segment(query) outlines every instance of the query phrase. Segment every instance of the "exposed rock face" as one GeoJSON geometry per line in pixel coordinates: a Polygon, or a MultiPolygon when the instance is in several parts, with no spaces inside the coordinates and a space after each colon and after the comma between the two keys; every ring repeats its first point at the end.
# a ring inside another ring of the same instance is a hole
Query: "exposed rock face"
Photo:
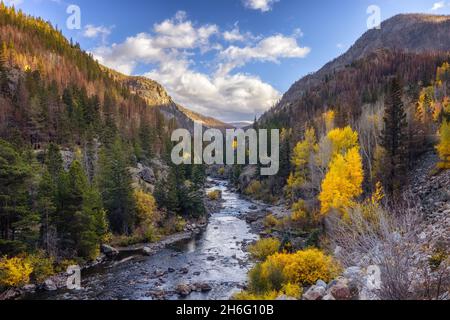
{"type": "Polygon", "coordinates": [[[130,88],[131,92],[136,94],[144,99],[150,107],[157,107],[167,119],[175,119],[180,127],[190,130],[192,134],[193,132],[194,121],[201,123],[208,128],[226,129],[233,127],[229,125],[211,117],[207,117],[187,109],[180,105],[176,104],[160,84],[150,79],[143,77],[132,77],[118,76],[123,83],[130,88]]]}

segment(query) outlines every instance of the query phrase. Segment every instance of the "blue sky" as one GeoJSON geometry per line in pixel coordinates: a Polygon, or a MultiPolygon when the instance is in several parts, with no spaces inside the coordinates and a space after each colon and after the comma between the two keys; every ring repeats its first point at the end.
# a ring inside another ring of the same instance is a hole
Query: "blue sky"
{"type": "Polygon", "coordinates": [[[326,63],[344,52],[367,30],[368,8],[371,4],[380,7],[382,21],[398,13],[423,13],[450,14],[450,0],[317,0],[311,1],[289,0],[99,0],[6,0],[6,4],[13,4],[27,13],[44,18],[60,28],[66,36],[80,43],[82,48],[93,53],[103,64],[127,74],[147,76],[163,84],[175,101],[193,110],[227,121],[252,120],[255,115],[260,115],[278,100],[285,91],[299,78],[318,69],[326,63]],[[66,11],[70,4],[79,6],[81,14],[81,29],[69,30],[66,24],[69,15],[66,11]]]}

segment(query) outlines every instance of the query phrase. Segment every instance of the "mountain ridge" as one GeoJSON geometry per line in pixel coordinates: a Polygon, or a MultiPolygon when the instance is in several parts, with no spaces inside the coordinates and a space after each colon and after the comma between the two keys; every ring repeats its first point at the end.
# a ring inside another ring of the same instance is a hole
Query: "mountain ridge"
{"type": "Polygon", "coordinates": [[[436,51],[450,51],[450,40],[448,36],[450,33],[450,15],[408,14],[399,14],[388,19],[382,22],[380,30],[374,29],[366,32],[342,55],[327,63],[319,70],[300,79],[293,84],[283,96],[279,103],[269,112],[278,111],[297,100],[308,90],[312,87],[320,84],[323,78],[328,74],[339,71],[355,61],[362,59],[379,50],[388,49],[395,51],[401,51],[409,53],[422,53],[426,51],[430,51],[430,46],[435,48],[436,51]]]}

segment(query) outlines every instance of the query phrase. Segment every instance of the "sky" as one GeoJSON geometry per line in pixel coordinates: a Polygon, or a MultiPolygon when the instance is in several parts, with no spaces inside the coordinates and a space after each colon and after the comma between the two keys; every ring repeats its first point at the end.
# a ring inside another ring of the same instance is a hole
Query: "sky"
{"type": "Polygon", "coordinates": [[[379,16],[384,20],[399,13],[450,14],[450,0],[253,0],[31,0],[4,0],[7,5],[13,5],[32,15],[42,17],[61,29],[65,36],[79,43],[83,49],[93,54],[102,64],[126,74],[146,76],[161,83],[176,102],[194,111],[226,121],[251,121],[274,105],[295,81],[308,74],[316,71],[326,63],[344,53],[368,28],[368,22],[377,18],[378,11],[373,11],[374,5],[379,9],[379,16]]]}

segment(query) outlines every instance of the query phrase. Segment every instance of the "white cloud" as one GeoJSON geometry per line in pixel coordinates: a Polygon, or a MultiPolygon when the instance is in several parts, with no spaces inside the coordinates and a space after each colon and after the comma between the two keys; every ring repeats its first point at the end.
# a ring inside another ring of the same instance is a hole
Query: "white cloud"
{"type": "Polygon", "coordinates": [[[245,40],[245,36],[241,34],[239,29],[240,28],[236,27],[230,31],[225,31],[223,34],[223,36],[225,40],[230,42],[243,41],[245,40]]]}
{"type": "Polygon", "coordinates": [[[112,27],[98,26],[93,25],[89,24],[90,25],[86,25],[84,29],[83,36],[89,38],[96,38],[100,36],[104,41],[111,33],[112,27]]]}
{"type": "Polygon", "coordinates": [[[220,63],[219,74],[226,74],[230,72],[234,69],[252,61],[260,61],[264,62],[268,61],[278,63],[280,58],[304,58],[310,53],[311,49],[307,47],[300,47],[297,42],[296,38],[292,37],[287,37],[279,34],[277,35],[265,38],[259,41],[256,45],[243,47],[231,46],[220,53],[220,59],[224,62],[220,63]]]}
{"type": "Polygon", "coordinates": [[[259,10],[263,12],[266,12],[271,10],[274,3],[278,2],[280,0],[243,0],[246,7],[255,10],[259,10]]]}
{"type": "Polygon", "coordinates": [[[217,76],[209,76],[191,69],[187,61],[174,60],[167,63],[163,64],[157,69],[144,75],[159,82],[170,92],[175,101],[187,107],[203,114],[218,117],[227,121],[243,119],[252,119],[255,114],[261,114],[273,105],[280,97],[280,93],[270,85],[262,81],[257,77],[245,74],[241,74],[217,76]]]}
{"type": "Polygon", "coordinates": [[[433,11],[437,11],[445,7],[446,5],[445,1],[440,1],[435,3],[434,3],[432,8],[430,9],[433,11]]]}
{"type": "Polygon", "coordinates": [[[133,74],[138,65],[151,65],[153,69],[144,75],[161,83],[177,103],[203,114],[220,118],[224,120],[252,120],[255,114],[261,114],[273,105],[282,95],[269,84],[264,82],[257,76],[241,73],[231,74],[232,70],[251,61],[266,61],[277,62],[282,58],[298,58],[306,56],[310,49],[299,47],[296,38],[277,35],[261,39],[253,37],[250,33],[241,33],[237,26],[228,33],[221,33],[217,25],[202,25],[198,26],[187,20],[185,12],[179,12],[173,18],[154,25],[151,33],[140,33],[127,39],[122,43],[99,47],[92,51],[99,62],[126,74],[133,74]],[[201,62],[197,58],[207,51],[214,52],[215,60],[206,62],[206,68],[210,68],[208,72],[195,70],[197,66],[194,61],[201,62]],[[216,40],[220,39],[228,41],[238,41],[251,42],[241,48],[233,45],[225,49],[216,40]],[[217,63],[212,68],[211,62],[217,63]]]}

